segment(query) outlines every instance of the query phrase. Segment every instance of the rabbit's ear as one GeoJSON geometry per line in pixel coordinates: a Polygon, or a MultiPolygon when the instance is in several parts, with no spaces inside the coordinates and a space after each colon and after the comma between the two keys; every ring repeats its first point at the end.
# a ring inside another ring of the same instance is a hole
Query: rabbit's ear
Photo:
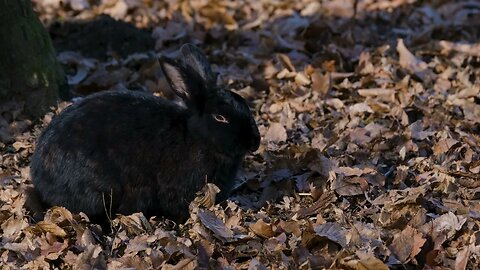
{"type": "Polygon", "coordinates": [[[159,61],[163,72],[165,74],[167,81],[172,89],[178,96],[185,100],[190,99],[190,96],[187,84],[186,77],[186,73],[184,69],[180,64],[173,60],[169,58],[165,57],[161,57],[159,61]]]}
{"type": "Polygon", "coordinates": [[[212,71],[211,67],[206,57],[199,48],[191,44],[187,43],[182,46],[180,50],[184,58],[184,62],[186,67],[190,67],[208,84],[216,84],[216,77],[212,71]]]}
{"type": "Polygon", "coordinates": [[[196,74],[193,74],[192,71],[185,67],[180,63],[174,60],[164,56],[162,56],[159,60],[160,65],[162,70],[166,77],[167,81],[172,89],[179,97],[183,99],[187,106],[192,109],[201,110],[204,104],[204,92],[201,86],[204,82],[200,80],[200,78],[196,77],[200,75],[196,74]]]}

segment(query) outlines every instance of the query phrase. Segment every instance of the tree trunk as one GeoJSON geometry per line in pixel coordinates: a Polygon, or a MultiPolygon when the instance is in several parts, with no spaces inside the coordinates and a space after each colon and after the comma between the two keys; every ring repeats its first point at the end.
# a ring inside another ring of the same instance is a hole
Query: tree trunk
{"type": "Polygon", "coordinates": [[[40,116],[47,112],[52,105],[56,105],[58,97],[67,98],[68,89],[63,71],[57,60],[49,35],[33,11],[30,0],[0,0],[0,105],[6,101],[12,100],[25,102],[24,112],[30,116],[40,116]]]}

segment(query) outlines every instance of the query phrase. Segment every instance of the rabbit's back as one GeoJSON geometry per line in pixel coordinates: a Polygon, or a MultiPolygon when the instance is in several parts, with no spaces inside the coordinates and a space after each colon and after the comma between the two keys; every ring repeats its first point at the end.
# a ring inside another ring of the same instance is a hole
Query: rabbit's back
{"type": "MultiPolygon", "coordinates": [[[[36,151],[32,159],[32,180],[42,196],[42,200],[48,205],[63,205],[73,211],[81,211],[91,215],[97,215],[105,212],[105,208],[110,209],[109,201],[113,201],[112,211],[126,214],[138,211],[153,212],[162,204],[169,204],[158,197],[159,189],[182,194],[184,187],[179,186],[175,178],[183,175],[179,170],[179,163],[191,162],[187,151],[193,153],[202,151],[192,146],[188,149],[185,143],[187,132],[184,119],[186,111],[174,104],[151,95],[140,93],[119,93],[111,92],[93,95],[65,109],[45,130],[38,141],[36,151]]],[[[189,188],[197,188],[189,184],[189,188]]]]}

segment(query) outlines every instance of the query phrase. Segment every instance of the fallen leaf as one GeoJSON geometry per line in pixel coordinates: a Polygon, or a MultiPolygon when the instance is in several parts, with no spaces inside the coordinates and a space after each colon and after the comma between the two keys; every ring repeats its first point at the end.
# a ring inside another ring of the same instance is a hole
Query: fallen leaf
{"type": "Polygon", "coordinates": [[[206,208],[212,207],[215,203],[215,200],[216,196],[220,191],[220,190],[215,184],[211,183],[207,183],[202,189],[202,190],[196,193],[196,197],[195,198],[192,202],[190,206],[190,208],[194,207],[198,207],[200,206],[206,208]]]}
{"type": "Polygon", "coordinates": [[[362,194],[368,190],[368,183],[366,179],[362,177],[347,178],[345,177],[337,177],[334,182],[334,188],[336,193],[343,196],[352,196],[362,194]]]}
{"type": "Polygon", "coordinates": [[[319,199],[313,203],[310,207],[306,208],[301,208],[298,212],[298,213],[299,218],[304,218],[308,216],[316,214],[321,210],[329,206],[327,205],[329,204],[336,200],[336,195],[332,192],[326,192],[321,195],[319,199]]]}
{"type": "Polygon", "coordinates": [[[353,115],[357,115],[365,113],[372,113],[374,112],[370,106],[367,103],[363,102],[361,103],[357,103],[349,107],[349,112],[353,115]]]}
{"type": "Polygon", "coordinates": [[[315,72],[311,75],[312,85],[312,90],[316,91],[316,92],[320,93],[321,97],[325,97],[330,89],[331,85],[331,80],[330,75],[329,73],[323,74],[317,69],[315,69],[315,72]]]}
{"type": "Polygon", "coordinates": [[[455,270],[462,270],[467,269],[468,261],[471,251],[471,246],[468,246],[463,248],[457,253],[455,261],[455,270]]]}
{"type": "Polygon", "coordinates": [[[278,60],[284,68],[285,68],[290,72],[296,72],[296,70],[289,57],[287,56],[289,55],[279,53],[278,55],[277,53],[277,58],[278,60]]]}
{"type": "Polygon", "coordinates": [[[344,248],[347,245],[346,232],[338,223],[330,222],[325,223],[320,225],[316,225],[314,228],[315,233],[319,236],[324,237],[338,244],[344,248]]]}
{"type": "Polygon", "coordinates": [[[229,240],[233,238],[233,231],[225,226],[224,222],[219,219],[215,216],[213,212],[206,210],[201,210],[199,211],[198,216],[203,225],[214,233],[215,236],[218,237],[224,241],[225,241],[229,240]]]}
{"type": "Polygon", "coordinates": [[[265,222],[261,219],[260,219],[256,222],[254,223],[249,226],[250,230],[260,237],[268,239],[269,238],[275,236],[275,234],[273,230],[272,225],[265,222]]]}
{"type": "Polygon", "coordinates": [[[397,40],[397,45],[396,49],[399,54],[399,62],[401,66],[407,70],[412,74],[416,76],[423,81],[426,81],[430,75],[430,71],[428,67],[427,63],[416,58],[406,47],[402,39],[397,40]]]}
{"type": "Polygon", "coordinates": [[[300,225],[298,221],[285,221],[281,220],[278,224],[277,226],[286,232],[291,233],[298,237],[302,236],[301,235],[301,230],[300,225]]]}
{"type": "Polygon", "coordinates": [[[435,155],[437,155],[445,153],[454,145],[459,142],[456,140],[451,138],[448,138],[441,140],[436,144],[434,146],[433,150],[435,155]]]}
{"type": "Polygon", "coordinates": [[[418,140],[423,140],[430,136],[431,136],[435,133],[432,131],[425,131],[423,126],[423,122],[420,120],[418,120],[410,125],[408,128],[408,129],[410,132],[412,138],[418,140]]]}
{"type": "Polygon", "coordinates": [[[439,41],[439,44],[442,48],[442,53],[446,54],[446,55],[453,51],[464,53],[474,56],[480,57],[480,44],[470,44],[461,42],[452,42],[444,40],[440,40],[442,41],[439,41]]]}
{"type": "Polygon", "coordinates": [[[287,140],[287,136],[286,129],[281,124],[277,123],[271,123],[266,134],[265,135],[265,139],[267,142],[276,143],[284,142],[287,140]]]}
{"type": "Polygon", "coordinates": [[[421,229],[423,233],[431,236],[435,246],[433,247],[438,250],[442,244],[448,239],[452,238],[463,226],[467,220],[466,217],[457,216],[451,212],[449,212],[425,224],[421,229]]]}
{"type": "Polygon", "coordinates": [[[405,226],[407,227],[399,233],[395,235],[392,244],[390,244],[389,248],[392,253],[401,264],[404,264],[415,257],[420,251],[422,247],[426,241],[423,237],[422,233],[413,228],[409,226],[405,226]]]}

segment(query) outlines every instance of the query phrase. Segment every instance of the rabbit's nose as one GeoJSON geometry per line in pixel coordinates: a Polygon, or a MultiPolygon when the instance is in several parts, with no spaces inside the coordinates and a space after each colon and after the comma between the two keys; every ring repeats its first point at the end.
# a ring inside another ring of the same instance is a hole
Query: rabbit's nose
{"type": "Polygon", "coordinates": [[[249,150],[250,152],[254,152],[259,148],[260,142],[260,136],[256,134],[255,135],[251,137],[250,142],[250,146],[249,150]]]}

